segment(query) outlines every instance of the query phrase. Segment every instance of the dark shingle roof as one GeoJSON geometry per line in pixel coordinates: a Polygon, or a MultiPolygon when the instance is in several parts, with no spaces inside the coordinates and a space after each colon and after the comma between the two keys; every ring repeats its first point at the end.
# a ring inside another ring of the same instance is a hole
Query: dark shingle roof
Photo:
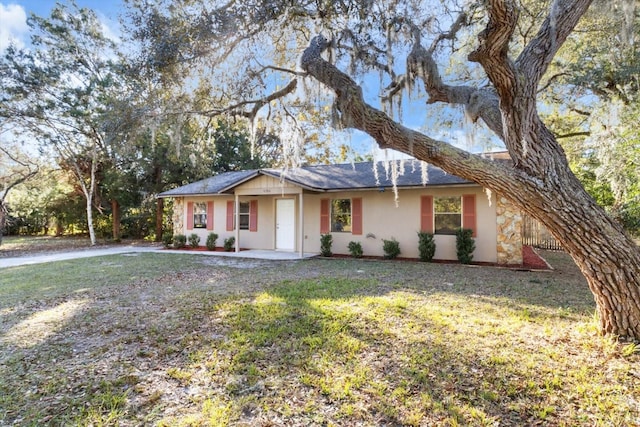
{"type": "Polygon", "coordinates": [[[248,170],[246,171],[228,172],[185,185],[159,194],[158,197],[170,197],[207,194],[217,194],[222,192],[228,188],[235,186],[259,174],[259,170],[248,170]]]}
{"type": "MultiPolygon", "coordinates": [[[[423,185],[421,161],[405,160],[402,165],[401,161],[380,162],[376,164],[378,180],[372,162],[344,164],[305,166],[284,171],[280,169],[266,169],[224,173],[201,181],[161,193],[158,197],[168,197],[203,194],[218,194],[223,193],[248,180],[261,174],[271,176],[314,191],[335,191],[340,190],[389,188],[393,186],[392,179],[394,167],[398,176],[397,181],[397,187],[418,187],[423,185]]],[[[427,164],[427,180],[426,185],[431,186],[470,184],[470,182],[456,176],[447,173],[438,168],[427,164]]]]}
{"type": "MultiPolygon", "coordinates": [[[[394,167],[398,176],[397,187],[414,187],[423,185],[421,161],[404,160],[404,165],[399,161],[388,162],[385,169],[385,162],[377,162],[376,166],[377,172],[377,177],[372,162],[365,162],[349,164],[323,165],[309,166],[283,171],[272,169],[262,170],[263,173],[278,177],[283,176],[285,180],[308,188],[322,191],[377,188],[388,188],[393,186],[392,177],[394,167]]],[[[467,184],[470,182],[446,173],[440,169],[431,165],[427,165],[427,180],[426,185],[444,185],[467,184]]]]}

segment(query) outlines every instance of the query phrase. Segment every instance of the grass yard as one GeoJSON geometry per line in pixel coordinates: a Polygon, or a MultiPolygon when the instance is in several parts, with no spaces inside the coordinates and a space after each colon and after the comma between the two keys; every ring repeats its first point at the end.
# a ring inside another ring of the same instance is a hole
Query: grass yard
{"type": "Polygon", "coordinates": [[[640,424],[640,352],[634,344],[621,344],[598,335],[593,300],[576,267],[563,253],[544,253],[555,272],[525,272],[470,266],[340,259],[291,262],[245,261],[193,255],[157,254],[124,255],[0,269],[0,425],[316,426],[440,426],[475,425],[623,426],[640,424]]]}

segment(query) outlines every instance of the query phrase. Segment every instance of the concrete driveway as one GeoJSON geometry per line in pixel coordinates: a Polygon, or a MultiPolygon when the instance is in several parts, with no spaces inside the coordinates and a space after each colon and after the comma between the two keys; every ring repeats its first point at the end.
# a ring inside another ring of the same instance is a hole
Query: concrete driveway
{"type": "MultiPolygon", "coordinates": [[[[51,262],[82,258],[133,253],[147,252],[166,253],[174,253],[207,256],[229,257],[240,258],[272,260],[296,260],[301,259],[298,252],[286,252],[266,250],[244,250],[240,252],[225,252],[195,251],[191,252],[182,250],[173,250],[150,246],[115,246],[117,247],[87,249],[64,252],[7,258],[0,258],[0,268],[30,265],[51,262]]],[[[305,253],[303,258],[309,258],[318,255],[314,253],[305,253]]]]}

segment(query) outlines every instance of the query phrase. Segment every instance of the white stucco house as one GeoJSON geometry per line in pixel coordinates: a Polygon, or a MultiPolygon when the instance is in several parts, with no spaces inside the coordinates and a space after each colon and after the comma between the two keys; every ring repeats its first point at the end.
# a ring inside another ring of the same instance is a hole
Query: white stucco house
{"type": "Polygon", "coordinates": [[[473,261],[511,265],[522,264],[521,212],[500,195],[486,191],[480,186],[444,172],[440,169],[417,161],[404,161],[306,166],[288,170],[264,169],[225,173],[161,193],[158,197],[174,199],[173,225],[175,234],[198,234],[203,242],[211,231],[217,233],[220,241],[229,237],[236,237],[236,249],[255,249],[298,252],[301,256],[306,252],[320,252],[320,236],[326,232],[333,235],[332,253],[349,255],[348,246],[349,241],[361,242],[365,256],[383,256],[383,239],[395,239],[400,243],[401,257],[418,258],[418,230],[433,232],[436,245],[435,260],[456,260],[455,229],[459,227],[472,229],[476,245],[473,261]],[[395,173],[397,177],[395,187],[390,177],[395,173]]]}

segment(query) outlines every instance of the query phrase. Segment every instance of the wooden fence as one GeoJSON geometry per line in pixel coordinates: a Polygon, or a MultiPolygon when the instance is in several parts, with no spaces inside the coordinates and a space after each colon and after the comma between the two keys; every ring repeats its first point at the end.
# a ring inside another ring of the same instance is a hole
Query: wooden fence
{"type": "Polygon", "coordinates": [[[523,245],[531,246],[542,249],[559,250],[563,250],[562,246],[539,221],[525,214],[523,215],[522,228],[522,241],[523,245]]]}

